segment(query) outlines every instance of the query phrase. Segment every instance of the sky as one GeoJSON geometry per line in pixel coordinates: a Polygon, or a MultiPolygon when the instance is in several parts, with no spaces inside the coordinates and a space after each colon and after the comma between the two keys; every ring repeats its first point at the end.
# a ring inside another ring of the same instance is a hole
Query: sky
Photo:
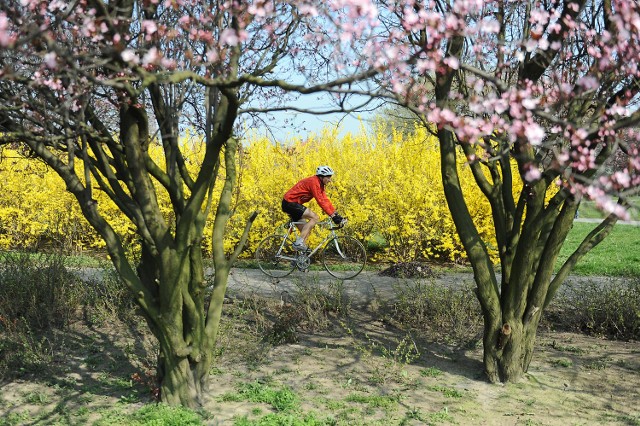
{"type": "MultiPolygon", "coordinates": [[[[305,139],[313,133],[320,134],[324,129],[331,130],[338,129],[338,136],[345,136],[347,133],[358,134],[369,128],[369,123],[372,118],[371,114],[351,114],[347,115],[341,114],[322,115],[320,116],[307,114],[288,112],[280,112],[275,114],[276,116],[273,123],[269,128],[272,138],[282,142],[299,138],[305,139]]],[[[262,129],[258,132],[266,134],[268,130],[262,129]]]]}
{"type": "MultiPolygon", "coordinates": [[[[256,129],[258,136],[266,136],[275,141],[284,142],[296,139],[305,139],[313,133],[319,134],[324,130],[338,130],[338,136],[343,136],[349,133],[358,134],[369,130],[380,109],[372,111],[368,110],[346,114],[342,113],[324,114],[317,115],[295,111],[280,111],[270,113],[270,118],[256,129]]],[[[298,109],[318,111],[333,109],[329,98],[323,99],[324,95],[313,94],[315,95],[303,95],[291,104],[298,109]]],[[[351,103],[347,102],[347,107],[361,106],[362,102],[358,102],[357,98],[353,98],[351,103]]]]}

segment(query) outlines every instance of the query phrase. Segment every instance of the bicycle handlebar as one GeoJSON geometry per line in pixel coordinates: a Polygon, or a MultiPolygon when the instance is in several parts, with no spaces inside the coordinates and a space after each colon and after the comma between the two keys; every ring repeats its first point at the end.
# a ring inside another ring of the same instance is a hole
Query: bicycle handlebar
{"type": "MultiPolygon", "coordinates": [[[[323,221],[317,223],[320,225],[324,225],[327,229],[331,230],[335,230],[342,229],[347,224],[348,220],[347,218],[344,218],[340,224],[335,224],[332,219],[333,218],[329,217],[323,221]]],[[[295,224],[304,224],[307,223],[303,221],[297,222],[296,222],[291,221],[284,225],[289,226],[295,224]]]]}
{"type": "Polygon", "coordinates": [[[328,229],[333,231],[334,230],[342,229],[347,223],[348,222],[347,218],[344,218],[341,223],[336,225],[333,221],[331,217],[330,217],[323,222],[326,224],[328,229]]]}

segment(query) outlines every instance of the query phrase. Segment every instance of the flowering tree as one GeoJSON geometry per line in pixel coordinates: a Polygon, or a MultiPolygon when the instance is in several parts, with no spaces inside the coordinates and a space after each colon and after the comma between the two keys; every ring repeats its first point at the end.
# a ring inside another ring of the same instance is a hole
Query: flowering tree
{"type": "Polygon", "coordinates": [[[640,6],[635,0],[540,0],[528,2],[461,0],[383,2],[381,18],[391,30],[380,63],[385,63],[389,96],[409,108],[439,137],[443,185],[450,211],[474,271],[478,297],[484,316],[484,365],[490,381],[516,381],[527,371],[533,352],[536,330],[543,311],[576,262],[609,233],[617,219],[626,217],[632,197],[640,189],[640,155],[638,148],[640,113],[638,106],[640,87],[640,6]],[[500,271],[496,271],[467,206],[456,167],[459,156],[465,156],[478,185],[490,203],[500,258],[500,271]],[[609,216],[589,234],[554,276],[557,255],[571,227],[582,197],[594,199],[609,216]],[[607,165],[619,151],[625,154],[611,174],[607,165]],[[518,174],[525,187],[514,187],[514,174],[518,174]]]}
{"type": "Polygon", "coordinates": [[[516,381],[529,366],[540,314],[572,267],[588,249],[605,237],[639,186],[638,121],[640,19],[635,0],[541,0],[530,2],[463,0],[400,1],[336,0],[323,3],[288,0],[80,0],[76,2],[24,0],[0,3],[0,143],[21,147],[26,155],[39,157],[61,176],[89,222],[104,239],[115,268],[134,295],[160,345],[159,377],[163,402],[195,406],[206,385],[230,267],[245,238],[233,253],[224,253],[222,239],[232,208],[237,127],[244,115],[264,120],[265,114],[285,108],[323,112],[286,103],[301,94],[332,92],[336,104],[326,111],[344,111],[348,95],[384,96],[410,108],[439,138],[445,195],[459,234],[474,269],[478,295],[485,318],[484,349],[486,370],[491,381],[516,381]],[[491,204],[500,257],[500,280],[467,206],[456,168],[457,157],[464,154],[479,186],[491,204]],[[554,277],[555,260],[583,195],[597,200],[611,215],[592,232],[554,277]],[[129,219],[143,247],[139,264],[128,261],[120,236],[105,219],[92,195],[95,190],[106,193],[129,219]],[[213,249],[216,273],[210,304],[205,300],[201,245],[205,219],[214,210],[213,249]],[[194,174],[189,172],[179,139],[192,127],[206,140],[204,161],[194,174]],[[621,149],[627,161],[609,175],[601,173],[609,158],[621,149]],[[149,144],[159,144],[165,152],[164,163],[155,163],[148,154],[149,144]],[[170,195],[172,211],[161,211],[157,201],[159,190],[170,195]],[[522,190],[513,187],[515,172],[527,183],[522,190]],[[220,198],[212,197],[217,178],[222,177],[220,198]]]}
{"type": "Polygon", "coordinates": [[[335,56],[345,55],[367,28],[355,25],[367,11],[346,8],[321,10],[311,3],[282,1],[152,0],[81,0],[74,2],[34,0],[0,2],[0,145],[21,149],[25,156],[37,157],[58,173],[81,207],[83,215],[104,240],[113,265],[133,295],[160,346],[158,376],[162,402],[196,406],[207,384],[229,270],[243,245],[254,216],[249,218],[242,238],[233,252],[225,254],[222,238],[232,211],[231,194],[236,183],[235,156],[238,144],[235,130],[243,117],[283,109],[295,95],[337,90],[335,110],[342,110],[340,86],[365,79],[374,73],[353,64],[336,66],[335,56]],[[121,235],[103,214],[93,195],[98,190],[110,197],[126,216],[141,245],[140,260],[134,264],[126,255],[121,235]],[[202,240],[206,218],[214,213],[213,239],[214,281],[210,301],[206,298],[202,259],[202,240]],[[184,154],[184,137],[194,130],[205,143],[203,163],[193,171],[184,154]],[[157,163],[149,154],[151,143],[162,147],[165,157],[157,163]],[[163,211],[157,202],[161,191],[171,199],[171,211],[163,211]],[[214,185],[221,186],[220,197],[214,197],[214,185]],[[346,12],[354,19],[340,18],[346,12]]]}

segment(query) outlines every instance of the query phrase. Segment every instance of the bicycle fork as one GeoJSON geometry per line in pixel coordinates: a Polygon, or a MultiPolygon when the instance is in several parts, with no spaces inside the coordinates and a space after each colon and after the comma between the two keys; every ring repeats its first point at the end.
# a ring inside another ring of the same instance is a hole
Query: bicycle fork
{"type": "Polygon", "coordinates": [[[341,258],[346,259],[346,256],[342,251],[340,247],[336,238],[335,239],[334,237],[333,242],[335,245],[337,253],[339,254],[341,258]]]}

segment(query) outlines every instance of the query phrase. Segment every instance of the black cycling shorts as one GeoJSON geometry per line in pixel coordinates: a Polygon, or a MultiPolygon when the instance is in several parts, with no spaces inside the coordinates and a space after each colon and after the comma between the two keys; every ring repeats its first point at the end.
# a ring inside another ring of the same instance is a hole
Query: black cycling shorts
{"type": "Polygon", "coordinates": [[[296,222],[301,220],[302,216],[306,210],[305,206],[301,204],[293,202],[289,202],[283,199],[282,202],[282,211],[286,213],[290,216],[291,220],[296,222]]]}

